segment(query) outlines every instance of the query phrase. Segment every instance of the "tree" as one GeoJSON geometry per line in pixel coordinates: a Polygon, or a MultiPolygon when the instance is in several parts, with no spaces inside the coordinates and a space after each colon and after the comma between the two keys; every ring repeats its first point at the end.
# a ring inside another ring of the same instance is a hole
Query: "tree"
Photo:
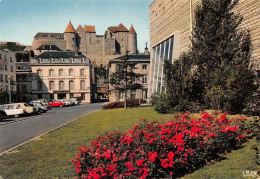
{"type": "Polygon", "coordinates": [[[197,8],[195,12],[195,22],[191,39],[192,45],[191,50],[193,62],[198,68],[199,74],[202,81],[203,88],[201,92],[205,94],[204,102],[208,107],[216,109],[222,109],[226,111],[235,113],[240,112],[245,106],[247,97],[251,95],[255,90],[254,81],[255,77],[250,68],[251,44],[249,32],[247,32],[239,27],[243,18],[233,12],[234,7],[237,5],[239,0],[202,0],[200,5],[197,8]]]}
{"type": "Polygon", "coordinates": [[[117,92],[124,94],[125,102],[125,108],[127,108],[127,93],[130,91],[143,88],[140,81],[141,75],[134,72],[134,69],[136,69],[136,63],[134,62],[129,61],[128,51],[127,54],[120,59],[121,60],[117,62],[116,67],[116,71],[111,74],[110,77],[110,83],[114,89],[111,89],[112,91],[117,92]]]}
{"type": "Polygon", "coordinates": [[[5,88],[0,87],[0,104],[4,104],[2,103],[7,102],[5,101],[7,96],[8,96],[8,94],[7,90],[3,89],[5,88]]]}
{"type": "Polygon", "coordinates": [[[167,112],[172,112],[169,109],[179,112],[189,110],[199,109],[200,106],[213,109],[222,110],[233,113],[241,112],[246,105],[247,98],[253,94],[256,89],[255,80],[255,76],[252,72],[250,67],[251,49],[251,42],[249,33],[240,28],[242,17],[233,13],[233,9],[238,4],[238,0],[201,0],[201,4],[195,9],[195,22],[191,38],[192,45],[189,51],[182,55],[172,64],[166,61],[164,68],[166,79],[167,94],[163,96],[166,100],[170,100],[167,112]]]}

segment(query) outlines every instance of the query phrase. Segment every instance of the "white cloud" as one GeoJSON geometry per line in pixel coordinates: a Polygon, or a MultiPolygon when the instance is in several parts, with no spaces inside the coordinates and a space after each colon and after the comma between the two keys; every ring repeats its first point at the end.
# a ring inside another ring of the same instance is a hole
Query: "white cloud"
{"type": "Polygon", "coordinates": [[[1,0],[0,0],[1,3],[3,1],[1,0]]]}

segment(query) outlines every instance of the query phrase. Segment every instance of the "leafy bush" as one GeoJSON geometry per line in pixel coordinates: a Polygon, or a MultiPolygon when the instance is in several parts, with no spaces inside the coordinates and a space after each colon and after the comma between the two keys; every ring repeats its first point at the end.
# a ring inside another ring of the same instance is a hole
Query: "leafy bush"
{"type": "Polygon", "coordinates": [[[80,147],[76,159],[72,161],[75,166],[77,175],[81,178],[158,178],[177,177],[197,169],[206,164],[218,159],[220,155],[237,147],[247,140],[244,134],[249,132],[242,121],[247,119],[243,117],[236,119],[229,120],[224,113],[218,117],[213,117],[206,112],[202,112],[200,117],[196,119],[191,119],[188,112],[185,114],[176,116],[170,121],[159,123],[157,122],[147,123],[145,119],[139,119],[145,123],[134,125],[132,129],[125,133],[117,132],[108,133],[105,137],[99,136],[96,140],[92,141],[89,147],[84,146],[80,147]]]}
{"type": "MultiPolygon", "coordinates": [[[[114,103],[109,103],[103,106],[103,109],[109,109],[120,108],[124,108],[124,102],[112,102],[114,103]]],[[[139,103],[139,99],[134,99],[132,100],[128,100],[127,103],[127,107],[133,107],[141,105],[139,103]]],[[[145,99],[141,99],[140,102],[141,104],[145,104],[147,101],[145,99]]]]}

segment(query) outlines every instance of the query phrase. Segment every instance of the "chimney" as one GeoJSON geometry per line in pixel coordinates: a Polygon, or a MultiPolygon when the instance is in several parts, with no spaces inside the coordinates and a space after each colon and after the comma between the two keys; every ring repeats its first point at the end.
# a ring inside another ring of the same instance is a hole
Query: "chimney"
{"type": "Polygon", "coordinates": [[[147,43],[146,41],[146,46],[144,51],[145,55],[149,55],[149,52],[147,47],[147,43]]]}
{"type": "Polygon", "coordinates": [[[75,48],[75,56],[78,56],[79,54],[79,49],[77,48],[75,48]]]}

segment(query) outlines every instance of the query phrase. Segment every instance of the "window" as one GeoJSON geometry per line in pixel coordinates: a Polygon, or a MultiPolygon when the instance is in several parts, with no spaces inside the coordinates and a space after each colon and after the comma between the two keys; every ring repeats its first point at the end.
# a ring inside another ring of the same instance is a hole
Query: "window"
{"type": "Polygon", "coordinates": [[[80,71],[80,75],[84,75],[85,71],[84,73],[84,69],[81,69],[80,71]]]}
{"type": "Polygon", "coordinates": [[[85,82],[86,81],[82,80],[80,82],[80,89],[83,90],[85,89],[85,82]]]}
{"type": "Polygon", "coordinates": [[[59,76],[63,76],[63,70],[61,68],[59,71],[59,76]]]}
{"type": "Polygon", "coordinates": [[[5,63],[5,71],[7,71],[7,65],[5,63]]]}
{"type": "Polygon", "coordinates": [[[6,62],[7,60],[6,55],[5,54],[4,59],[6,62]]]}
{"type": "Polygon", "coordinates": [[[132,91],[131,92],[131,99],[135,99],[136,97],[136,91],[134,90],[132,91]]]}
{"type": "Polygon", "coordinates": [[[49,84],[49,88],[50,90],[54,90],[54,81],[50,81],[49,84]]]}
{"type": "Polygon", "coordinates": [[[37,82],[38,89],[39,91],[42,90],[42,82],[40,81],[37,82]]]}
{"type": "Polygon", "coordinates": [[[69,81],[69,90],[73,90],[74,88],[74,81],[69,81]]]}
{"type": "Polygon", "coordinates": [[[85,93],[82,93],[81,96],[81,100],[85,100],[85,93]]]}
{"type": "Polygon", "coordinates": [[[70,99],[74,97],[74,94],[72,92],[70,95],[70,99]]]}
{"type": "Polygon", "coordinates": [[[13,72],[13,66],[11,66],[11,72],[13,72]]]}
{"type": "Polygon", "coordinates": [[[147,75],[143,75],[143,79],[142,77],[143,81],[141,82],[146,83],[147,83],[147,75]]]}
{"type": "Polygon", "coordinates": [[[147,65],[143,65],[142,67],[143,69],[147,69],[147,65]]]}
{"type": "Polygon", "coordinates": [[[42,99],[42,94],[38,94],[38,99],[42,99]]]}
{"type": "Polygon", "coordinates": [[[26,85],[22,85],[22,93],[27,93],[27,86],[26,85]]]}
{"type": "Polygon", "coordinates": [[[73,76],[73,69],[69,69],[69,76],[73,76]]]}
{"type": "Polygon", "coordinates": [[[49,72],[49,76],[53,76],[54,72],[53,74],[53,69],[50,69],[49,72]]]}
{"type": "Polygon", "coordinates": [[[8,77],[9,76],[5,75],[5,81],[8,82],[8,77]]]}
{"type": "Polygon", "coordinates": [[[64,90],[64,81],[60,81],[59,84],[59,90],[64,90]]]}
{"type": "Polygon", "coordinates": [[[0,74],[0,82],[3,82],[3,74],[0,74]]]}
{"type": "Polygon", "coordinates": [[[37,70],[38,77],[39,76],[41,76],[41,70],[37,70]]]}
{"type": "Polygon", "coordinates": [[[92,38],[91,36],[89,39],[90,44],[91,43],[93,43],[92,38]]]}
{"type": "Polygon", "coordinates": [[[10,57],[10,62],[13,62],[12,57],[10,57]]]}

